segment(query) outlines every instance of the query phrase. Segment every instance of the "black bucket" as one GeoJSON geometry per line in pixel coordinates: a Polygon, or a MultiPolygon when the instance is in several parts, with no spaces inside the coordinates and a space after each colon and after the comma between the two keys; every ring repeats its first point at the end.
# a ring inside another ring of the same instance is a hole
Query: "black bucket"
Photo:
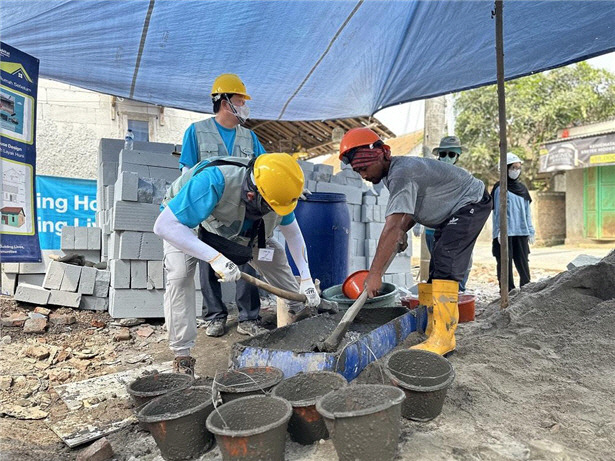
{"type": "Polygon", "coordinates": [[[395,352],[386,358],[384,368],[387,375],[393,384],[403,390],[406,395],[406,399],[402,406],[402,417],[409,419],[423,422],[431,420],[438,416],[442,409],[447,390],[453,382],[455,375],[453,367],[447,359],[438,354],[418,349],[408,349],[395,352]]]}
{"type": "Polygon", "coordinates": [[[214,436],[206,429],[206,422],[207,418],[214,408],[211,389],[204,387],[195,387],[171,392],[155,399],[143,407],[137,415],[140,422],[145,425],[154,438],[163,458],[168,461],[176,461],[193,459],[199,456],[211,448],[214,442],[214,436]]]}
{"type": "Polygon", "coordinates": [[[194,380],[192,376],[184,374],[172,373],[156,373],[138,378],[127,386],[127,391],[134,401],[137,407],[141,409],[144,404],[155,398],[172,391],[185,389],[191,386],[194,380]]]}
{"type": "Polygon", "coordinates": [[[365,384],[367,385],[353,385],[331,392],[318,401],[316,407],[318,412],[323,416],[340,461],[354,461],[393,460],[396,455],[401,430],[400,423],[401,405],[405,397],[404,392],[394,386],[365,384]]]}
{"type": "Polygon", "coordinates": [[[288,429],[292,440],[301,444],[308,445],[322,439],[328,439],[329,435],[323,418],[316,410],[316,401],[330,392],[346,386],[348,381],[340,374],[326,371],[315,372],[301,373],[283,381],[273,389],[272,395],[285,399],[291,403],[293,410],[288,429]]]}
{"type": "Polygon", "coordinates": [[[292,413],[292,407],[286,400],[276,397],[255,395],[236,399],[219,407],[211,413],[207,419],[207,429],[215,434],[219,448],[225,461],[283,461],[284,457],[287,426],[292,413]]]}
{"type": "Polygon", "coordinates": [[[282,380],[284,376],[282,371],[277,368],[268,366],[266,367],[248,367],[232,370],[219,374],[215,378],[215,388],[219,391],[223,402],[226,403],[232,400],[243,397],[253,395],[264,395],[282,380]]]}

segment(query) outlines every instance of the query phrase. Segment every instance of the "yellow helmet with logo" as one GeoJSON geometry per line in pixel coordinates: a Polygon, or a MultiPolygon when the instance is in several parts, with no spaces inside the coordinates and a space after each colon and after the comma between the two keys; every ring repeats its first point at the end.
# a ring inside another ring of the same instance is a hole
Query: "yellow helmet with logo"
{"type": "Polygon", "coordinates": [[[251,99],[247,92],[245,85],[236,74],[225,73],[218,76],[214,81],[211,92],[211,96],[218,94],[229,93],[243,95],[247,101],[251,99]]]}
{"type": "Polygon", "coordinates": [[[304,181],[304,175],[297,161],[290,155],[282,153],[273,153],[271,154],[262,154],[256,158],[253,171],[254,177],[254,182],[260,194],[276,213],[282,217],[290,213],[295,209],[297,202],[303,191],[304,181]]]}

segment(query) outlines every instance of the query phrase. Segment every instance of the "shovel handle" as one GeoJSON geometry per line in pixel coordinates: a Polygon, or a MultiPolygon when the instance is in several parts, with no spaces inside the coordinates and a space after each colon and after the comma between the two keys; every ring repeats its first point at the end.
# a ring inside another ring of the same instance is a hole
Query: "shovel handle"
{"type": "Polygon", "coordinates": [[[267,283],[248,274],[241,272],[241,278],[249,283],[265,290],[275,295],[288,300],[301,302],[305,303],[307,299],[305,295],[300,293],[296,293],[273,286],[267,283]]]}

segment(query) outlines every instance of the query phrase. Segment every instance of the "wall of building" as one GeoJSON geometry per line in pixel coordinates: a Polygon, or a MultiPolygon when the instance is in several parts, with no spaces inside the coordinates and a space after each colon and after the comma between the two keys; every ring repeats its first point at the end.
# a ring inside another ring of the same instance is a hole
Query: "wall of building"
{"type": "Polygon", "coordinates": [[[566,200],[566,194],[563,192],[544,192],[532,191],[530,194],[532,197],[531,211],[533,224],[536,232],[536,244],[543,246],[552,246],[564,243],[566,236],[566,210],[565,206],[566,200]]]}
{"type": "MultiPolygon", "coordinates": [[[[123,139],[127,129],[128,119],[147,121],[149,126],[149,142],[181,144],[184,130],[192,123],[209,116],[200,113],[160,107],[121,99],[50,80],[39,79],[37,111],[37,174],[90,179],[96,179],[98,171],[97,158],[100,138],[116,138],[123,139]]],[[[204,100],[204,108],[209,109],[210,103],[204,100]]]]}
{"type": "Polygon", "coordinates": [[[565,244],[571,244],[578,243],[586,240],[583,235],[584,217],[584,206],[583,201],[584,193],[583,189],[584,183],[584,169],[574,169],[566,172],[566,237],[565,244]]]}

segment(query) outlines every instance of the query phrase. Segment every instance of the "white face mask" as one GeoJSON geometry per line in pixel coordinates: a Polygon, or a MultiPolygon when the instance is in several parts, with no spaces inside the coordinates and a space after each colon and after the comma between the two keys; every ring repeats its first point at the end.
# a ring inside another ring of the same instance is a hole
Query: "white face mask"
{"type": "Polygon", "coordinates": [[[227,97],[227,101],[229,104],[231,112],[236,116],[240,124],[243,124],[249,118],[250,112],[249,107],[245,104],[241,106],[235,106],[227,97]]]}
{"type": "Polygon", "coordinates": [[[513,169],[508,171],[508,175],[510,179],[515,180],[520,176],[521,170],[519,169],[513,169]]]}

